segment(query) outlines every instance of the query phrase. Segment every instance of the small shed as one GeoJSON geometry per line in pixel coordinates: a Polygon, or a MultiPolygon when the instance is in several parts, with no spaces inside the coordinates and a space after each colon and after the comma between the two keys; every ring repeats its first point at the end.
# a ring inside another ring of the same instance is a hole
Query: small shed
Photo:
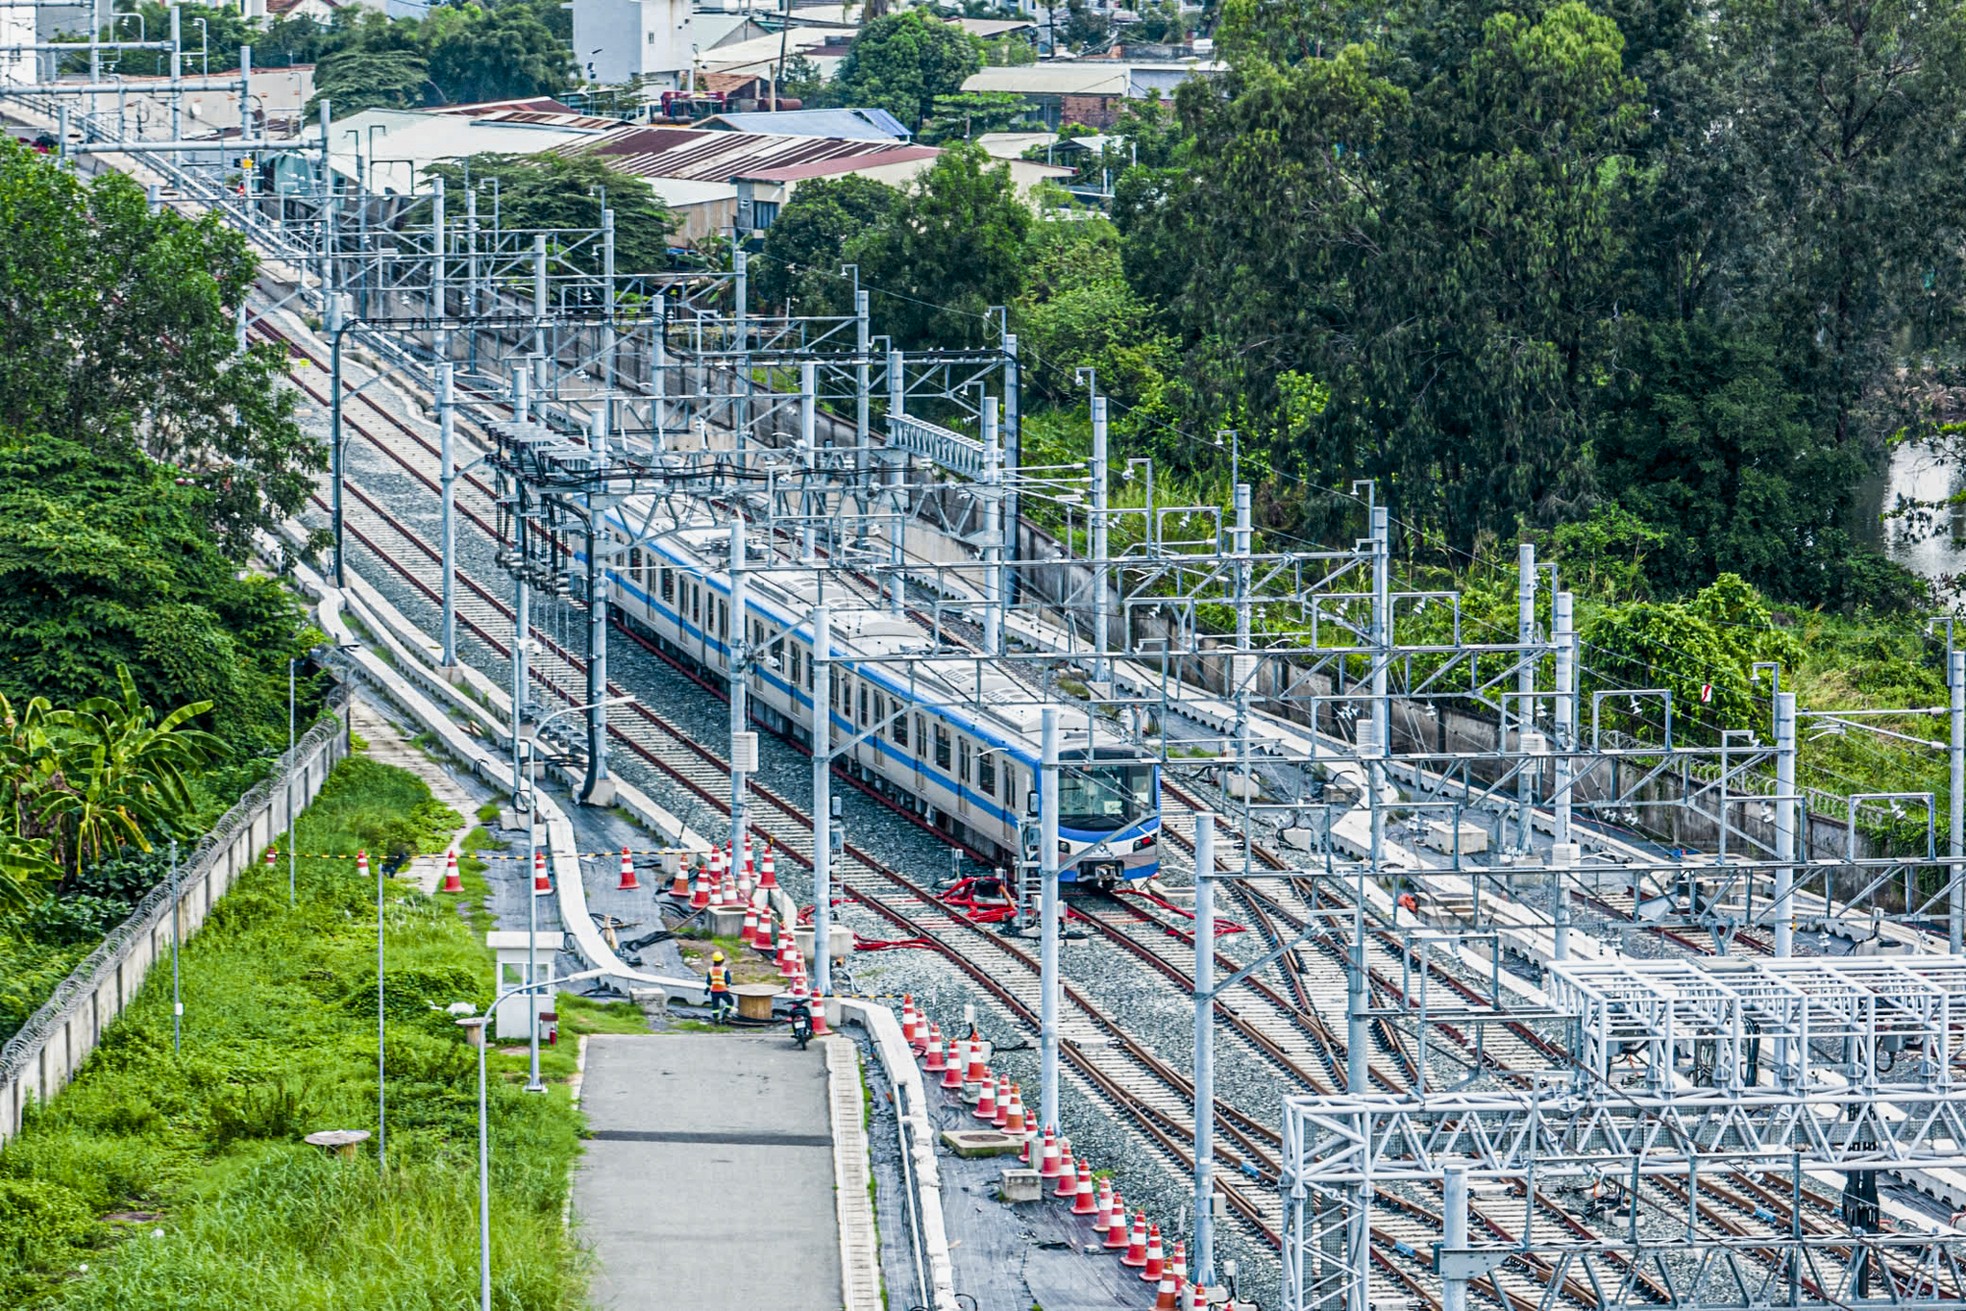
{"type": "MultiPolygon", "coordinates": [[[[503,992],[553,977],[555,959],[563,948],[565,935],[560,931],[542,931],[530,936],[526,931],[495,931],[486,933],[487,945],[495,952],[498,992],[503,992]],[[529,954],[534,958],[537,973],[528,977],[529,954]]],[[[553,1013],[556,1002],[549,988],[536,993],[521,993],[506,997],[499,1003],[494,1019],[497,1039],[524,1039],[530,1032],[529,1005],[536,1016],[553,1013]]]]}

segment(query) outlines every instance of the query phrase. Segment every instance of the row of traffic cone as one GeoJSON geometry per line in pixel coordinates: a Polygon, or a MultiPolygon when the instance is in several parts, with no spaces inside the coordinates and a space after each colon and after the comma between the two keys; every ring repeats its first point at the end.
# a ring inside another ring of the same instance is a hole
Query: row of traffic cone
{"type": "MultiPolygon", "coordinates": [[[[457,894],[464,891],[459,874],[457,849],[453,847],[447,851],[446,871],[442,884],[438,890],[443,893],[457,894]]],[[[357,868],[359,877],[366,879],[370,868],[366,849],[357,852],[357,868]]],[[[270,870],[277,864],[278,847],[268,847],[264,861],[270,870]]]]}
{"type": "Polygon", "coordinates": [[[1155,1311],[1198,1311],[1208,1305],[1205,1287],[1188,1283],[1185,1242],[1175,1241],[1171,1257],[1166,1253],[1158,1224],[1149,1222],[1144,1212],[1135,1211],[1129,1226],[1126,1204],[1108,1179],[1095,1180],[1091,1166],[1049,1125],[1040,1134],[1023,1107],[1020,1085],[990,1072],[982,1057],[982,1043],[972,1024],[969,1035],[945,1045],[940,1026],[916,1008],[912,995],[904,995],[901,1019],[903,1037],[922,1060],[924,1074],[940,1075],[939,1087],[958,1092],[967,1084],[978,1090],[972,1115],[1013,1136],[1023,1137],[1020,1161],[1031,1165],[1035,1144],[1040,1179],[1051,1181],[1053,1198],[1071,1201],[1071,1214],[1091,1217],[1091,1226],[1105,1248],[1119,1252],[1121,1265],[1139,1270],[1142,1281],[1156,1284],[1155,1311]]]}
{"type": "Polygon", "coordinates": [[[679,867],[668,893],[677,900],[687,898],[690,910],[741,907],[768,900],[768,894],[779,886],[775,877],[775,850],[768,843],[757,866],[757,878],[753,881],[753,868],[747,839],[745,855],[741,861],[733,860],[728,847],[713,849],[705,862],[701,857],[693,869],[679,867]]]}

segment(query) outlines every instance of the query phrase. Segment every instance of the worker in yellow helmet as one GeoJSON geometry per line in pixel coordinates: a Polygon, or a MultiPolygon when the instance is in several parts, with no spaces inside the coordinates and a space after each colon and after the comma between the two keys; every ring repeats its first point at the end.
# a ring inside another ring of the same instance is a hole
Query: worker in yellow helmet
{"type": "Polygon", "coordinates": [[[731,976],[724,953],[717,949],[712,955],[710,968],[706,977],[706,989],[715,1022],[722,1023],[726,1021],[733,1004],[731,989],[731,976]]]}

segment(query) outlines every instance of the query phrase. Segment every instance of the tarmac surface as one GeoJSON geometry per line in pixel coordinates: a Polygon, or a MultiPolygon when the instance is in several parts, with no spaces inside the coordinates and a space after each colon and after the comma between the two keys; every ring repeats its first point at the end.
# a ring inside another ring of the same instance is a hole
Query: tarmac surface
{"type": "Polygon", "coordinates": [[[588,1038],[582,1097],[592,1136],[576,1173],[572,1200],[578,1233],[598,1258],[589,1296],[599,1311],[658,1311],[702,1307],[768,1307],[778,1311],[837,1311],[842,1301],[841,1245],[835,1206],[835,1172],[825,1059],[818,1047],[801,1053],[782,1033],[759,1038],[722,1034],[597,1035],[588,1038]]]}

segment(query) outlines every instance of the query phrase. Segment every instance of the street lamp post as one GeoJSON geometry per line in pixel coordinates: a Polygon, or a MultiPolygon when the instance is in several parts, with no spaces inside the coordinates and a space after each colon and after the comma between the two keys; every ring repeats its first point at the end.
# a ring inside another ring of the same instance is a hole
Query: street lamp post
{"type": "Polygon", "coordinates": [[[516,994],[597,977],[607,973],[601,969],[591,969],[560,978],[532,981],[509,988],[498,993],[482,1015],[462,1018],[457,1022],[468,1030],[478,1051],[478,1086],[477,1090],[479,1190],[480,1311],[491,1311],[490,1243],[486,1049],[488,1044],[485,1028],[491,1021],[500,1003],[516,994]]]}
{"type": "MultiPolygon", "coordinates": [[[[521,791],[515,793],[515,804],[523,795],[528,819],[528,868],[521,877],[530,877],[530,871],[538,862],[537,794],[536,761],[529,758],[522,762],[519,758],[521,739],[515,738],[515,777],[521,782],[521,791]]],[[[538,1093],[546,1091],[539,1070],[538,1000],[531,1001],[528,1020],[529,1076],[526,1091],[538,1093]]],[[[548,724],[561,717],[632,702],[634,697],[620,696],[563,708],[544,717],[535,724],[531,741],[537,742],[548,724]]],[[[527,897],[528,911],[527,980],[537,979],[537,922],[538,888],[532,888],[527,897]]]]}

